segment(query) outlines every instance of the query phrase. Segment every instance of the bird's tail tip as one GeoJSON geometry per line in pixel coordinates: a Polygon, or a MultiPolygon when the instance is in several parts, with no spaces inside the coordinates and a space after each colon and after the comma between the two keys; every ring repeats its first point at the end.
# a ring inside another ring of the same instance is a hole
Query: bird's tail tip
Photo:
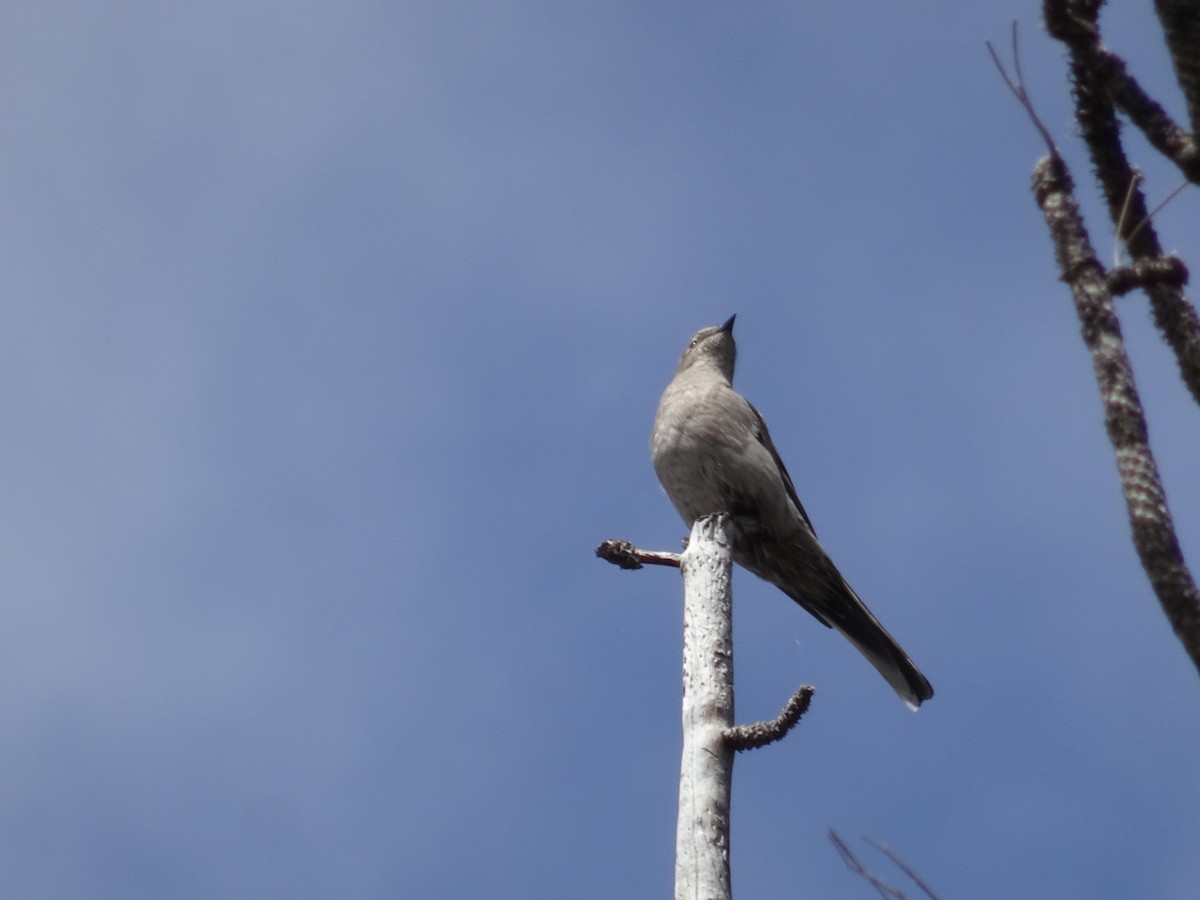
{"type": "Polygon", "coordinates": [[[932,698],[934,694],[932,686],[924,676],[909,662],[912,671],[898,673],[902,679],[899,683],[888,678],[892,685],[907,707],[913,712],[917,712],[923,702],[932,698]]]}

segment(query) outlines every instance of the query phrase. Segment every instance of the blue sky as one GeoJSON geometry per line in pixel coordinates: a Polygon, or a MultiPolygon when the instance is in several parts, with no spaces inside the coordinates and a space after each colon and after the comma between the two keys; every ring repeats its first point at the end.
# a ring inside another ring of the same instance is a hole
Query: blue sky
{"type": "MultiPolygon", "coordinates": [[[[1200,879],[1198,679],[1159,610],[1133,552],[1090,364],[1027,182],[1040,145],[982,48],[1021,20],[1026,77],[1046,124],[1070,152],[1090,212],[1090,181],[1073,139],[1060,51],[1038,28],[1039,4],[546,3],[49,3],[11,2],[0,15],[1,549],[6,580],[0,619],[0,865],[11,897],[655,897],[670,891],[679,739],[680,581],[671,571],[618,572],[591,554],[609,536],[672,550],[685,531],[654,479],[647,442],[656,402],[690,333],[738,313],[739,386],[764,413],[818,532],[845,574],[936,685],[937,697],[913,716],[850,646],[746,572],[735,576],[738,718],[770,717],[802,681],[818,688],[810,714],[787,741],[737,761],[732,866],[741,897],[872,897],[825,840],[827,829],[888,843],[944,897],[1186,897],[1200,879]]],[[[1120,307],[1185,553],[1200,537],[1200,422],[1137,296],[1120,307]]],[[[1112,9],[1107,40],[1178,116],[1183,108],[1143,8],[1112,9]]],[[[1163,242],[1197,263],[1194,189],[1160,215],[1163,242]]],[[[1133,145],[1156,199],[1179,182],[1133,145]]],[[[1093,215],[1092,234],[1106,256],[1111,232],[1093,215]]]]}

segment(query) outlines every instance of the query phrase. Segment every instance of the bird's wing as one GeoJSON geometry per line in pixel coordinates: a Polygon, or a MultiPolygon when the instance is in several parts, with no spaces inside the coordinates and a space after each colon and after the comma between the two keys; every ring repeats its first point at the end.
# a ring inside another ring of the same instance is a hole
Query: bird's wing
{"type": "Polygon", "coordinates": [[[750,403],[746,401],[757,422],[756,437],[770,454],[778,470],[789,497],[794,504],[804,522],[815,537],[815,530],[798,496],[791,478],[771,439],[767,425],[761,413],[750,403]]]}

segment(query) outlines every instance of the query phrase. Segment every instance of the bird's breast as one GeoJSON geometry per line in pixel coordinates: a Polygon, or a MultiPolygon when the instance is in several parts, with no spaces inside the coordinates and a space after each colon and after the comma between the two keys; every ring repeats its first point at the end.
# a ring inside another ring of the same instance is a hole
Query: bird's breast
{"type": "Polygon", "coordinates": [[[733,481],[738,453],[736,444],[720,419],[710,414],[710,407],[667,393],[660,404],[652,439],[652,459],[659,480],[681,517],[689,524],[700,516],[715,512],[729,512],[735,497],[733,481]]]}

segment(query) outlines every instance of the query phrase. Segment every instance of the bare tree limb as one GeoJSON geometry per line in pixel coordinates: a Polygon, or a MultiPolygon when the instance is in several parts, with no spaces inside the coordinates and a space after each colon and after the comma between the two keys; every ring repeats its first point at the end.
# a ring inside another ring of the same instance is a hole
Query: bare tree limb
{"type": "Polygon", "coordinates": [[[1104,406],[1107,430],[1114,450],[1131,523],[1135,548],[1163,609],[1194,664],[1200,671],[1200,594],[1183,558],[1156,464],[1148,442],[1147,427],[1124,346],[1107,275],[1094,252],[1073,195],[1073,182],[1061,157],[1054,154],[1039,161],[1034,170],[1033,189],[1054,241],[1060,272],[1071,289],[1085,342],[1091,354],[1104,406]]]}
{"type": "Polygon", "coordinates": [[[1156,7],[1179,83],[1186,99],[1193,133],[1200,134],[1200,3],[1195,0],[1156,0],[1156,7]]]}
{"type": "Polygon", "coordinates": [[[809,707],[815,689],[809,685],[805,685],[798,689],[775,719],[747,725],[732,726],[724,731],[724,739],[731,748],[739,752],[762,747],[782,739],[799,721],[809,707]]]}
{"type": "MultiPolygon", "coordinates": [[[[1126,78],[1123,62],[1117,75],[1113,57],[1102,45],[1097,21],[1100,3],[1095,0],[1044,0],[1044,15],[1048,32],[1068,47],[1076,118],[1112,218],[1135,263],[1165,256],[1149,214],[1137,173],[1126,158],[1112,96],[1114,83],[1126,78]]],[[[1174,352],[1183,379],[1194,399],[1200,404],[1200,319],[1179,287],[1161,284],[1146,285],[1156,325],[1174,352]]],[[[1192,168],[1188,176],[1200,184],[1200,168],[1192,168]]],[[[1200,167],[1192,135],[1190,157],[1200,167]]]]}
{"type": "Polygon", "coordinates": [[[740,727],[734,725],[732,609],[732,550],[728,515],[715,514],[696,520],[682,555],[640,550],[627,540],[605,540],[595,551],[597,556],[626,569],[639,569],[645,564],[678,566],[684,579],[683,729],[676,842],[675,891],[676,900],[730,900],[730,811],[732,768],[736,751],[756,748],[783,738],[809,707],[814,688],[806,685],[799,689],[775,720],[740,727]]]}
{"type": "Polygon", "coordinates": [[[1073,55],[1087,71],[1087,80],[1103,90],[1143,133],[1146,138],[1162,155],[1175,164],[1189,181],[1200,184],[1200,151],[1194,134],[1176,123],[1159,104],[1148,95],[1128,70],[1125,62],[1102,43],[1096,16],[1099,10],[1076,0],[1047,0],[1045,7],[1047,27],[1051,34],[1068,45],[1073,55]]]}
{"type": "Polygon", "coordinates": [[[1183,558],[1157,467],[1150,449],[1146,424],[1112,298],[1140,286],[1150,297],[1158,327],[1174,351],[1185,383],[1200,403],[1200,321],[1181,291],[1188,274],[1182,261],[1162,254],[1140,187],[1141,176],[1126,160],[1114,107],[1106,89],[1105,60],[1097,60],[1101,50],[1097,17],[1102,0],[1045,0],[1044,13],[1048,32],[1069,46],[1078,122],[1119,235],[1124,239],[1135,262],[1107,273],[1094,252],[1074,196],[1074,185],[1065,163],[1032,106],[1020,72],[1015,23],[1013,32],[1014,78],[1009,76],[990,43],[987,47],[1004,80],[1033,121],[1051,151],[1034,168],[1033,190],[1051,233],[1062,278],[1070,286],[1102,396],[1107,427],[1129,513],[1134,545],[1164,612],[1196,668],[1200,671],[1200,594],[1183,558]]]}
{"type": "Polygon", "coordinates": [[[723,737],[733,722],[733,661],[731,576],[732,552],[727,515],[710,515],[695,521],[687,548],[680,561],[684,581],[683,728],[676,844],[675,877],[675,900],[731,900],[729,853],[731,784],[734,752],[723,737]]]}

